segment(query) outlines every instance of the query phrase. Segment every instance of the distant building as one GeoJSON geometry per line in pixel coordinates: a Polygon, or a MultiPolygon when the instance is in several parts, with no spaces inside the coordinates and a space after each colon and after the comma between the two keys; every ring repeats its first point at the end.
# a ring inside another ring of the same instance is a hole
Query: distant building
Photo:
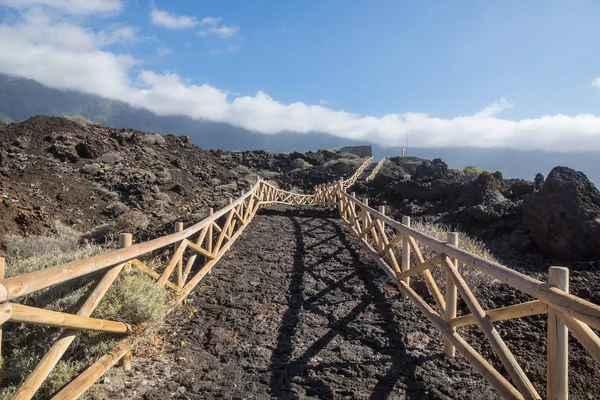
{"type": "Polygon", "coordinates": [[[360,146],[350,146],[344,147],[338,150],[341,152],[351,153],[363,158],[372,156],[372,150],[371,145],[364,145],[360,146]]]}

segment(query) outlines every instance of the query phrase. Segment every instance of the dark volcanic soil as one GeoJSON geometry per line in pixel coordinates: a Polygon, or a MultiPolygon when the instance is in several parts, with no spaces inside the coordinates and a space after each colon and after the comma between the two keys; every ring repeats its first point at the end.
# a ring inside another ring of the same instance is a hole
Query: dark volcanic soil
{"type": "Polygon", "coordinates": [[[454,360],[444,359],[441,337],[410,302],[399,297],[397,290],[374,265],[351,234],[330,210],[278,209],[261,212],[214,270],[196,289],[183,311],[171,316],[179,320],[164,328],[169,343],[165,344],[166,353],[150,358],[144,354],[135,354],[133,371],[125,373],[119,368],[112,369],[105,383],[96,385],[94,398],[191,399],[224,398],[333,398],[466,399],[497,398],[496,394],[460,357],[454,360]]]}

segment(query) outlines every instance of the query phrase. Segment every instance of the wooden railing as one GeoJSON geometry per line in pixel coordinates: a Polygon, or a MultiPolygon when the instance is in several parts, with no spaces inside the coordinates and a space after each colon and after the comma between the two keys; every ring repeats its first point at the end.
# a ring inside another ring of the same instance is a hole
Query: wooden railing
{"type": "MultiPolygon", "coordinates": [[[[342,219],[348,223],[367,251],[403,292],[443,334],[445,354],[454,358],[456,350],[506,399],[540,399],[539,394],[492,324],[496,321],[541,314],[548,314],[548,380],[547,399],[568,399],[568,330],[572,333],[596,361],[600,363],[600,338],[592,329],[600,329],[600,306],[568,293],[568,269],[559,267],[551,267],[548,284],[458,248],[458,235],[450,232],[445,243],[410,227],[410,218],[404,216],[402,224],[386,216],[384,207],[375,210],[346,192],[349,182],[354,183],[372,160],[368,158],[349,179],[315,187],[314,195],[297,194],[279,189],[259,179],[250,191],[215,213],[211,209],[207,218],[185,229],[179,223],[175,233],[133,246],[130,233],[120,235],[120,249],[47,269],[0,280],[0,324],[13,322],[37,324],[66,328],[62,334],[14,395],[12,399],[31,399],[81,330],[105,331],[127,335],[135,328],[121,322],[89,317],[125,266],[138,268],[155,279],[157,284],[172,289],[176,295],[170,309],[183,301],[191,291],[214,266],[240,235],[261,206],[267,204],[324,205],[337,207],[342,219]],[[14,301],[31,293],[99,271],[107,271],[76,314],[68,314],[23,305],[14,301]],[[528,294],[537,300],[492,310],[484,310],[458,268],[459,262],[528,294]],[[512,383],[466,342],[456,329],[468,325],[478,325],[505,368],[512,383]],[[152,269],[139,258],[171,246],[176,246],[172,259],[162,268],[152,269]],[[421,274],[437,310],[411,287],[410,278],[421,274]],[[432,268],[441,268],[445,273],[445,294],[441,291],[431,272],[432,268]],[[472,313],[457,317],[457,297],[459,293],[472,313]],[[425,260],[421,249],[424,244],[437,254],[425,260]],[[411,253],[418,264],[411,266],[411,253]]],[[[97,361],[55,395],[54,399],[74,399],[81,395],[109,369],[119,361],[127,369],[131,367],[131,348],[134,342],[127,336],[118,346],[97,361]]],[[[3,276],[3,259],[0,259],[0,277],[3,276]]]]}
{"type": "MultiPolygon", "coordinates": [[[[315,196],[299,195],[277,190],[271,185],[259,179],[250,191],[215,213],[210,208],[209,216],[200,222],[185,229],[179,223],[175,233],[142,243],[132,244],[131,234],[125,233],[120,236],[120,249],[62,265],[0,280],[0,324],[13,322],[51,326],[65,328],[62,334],[15,393],[13,399],[31,399],[65,353],[80,331],[85,330],[111,332],[126,335],[132,332],[134,328],[122,322],[91,318],[90,316],[120,273],[131,266],[139,269],[156,280],[156,284],[172,289],[175,294],[170,310],[183,301],[193,289],[214,266],[240,235],[262,204],[281,202],[296,204],[311,204],[315,196]],[[97,272],[106,271],[102,279],[91,292],[77,314],[70,314],[22,305],[16,302],[22,297],[40,290],[97,272]],[[170,260],[163,268],[153,269],[141,260],[142,256],[168,248],[174,245],[175,250],[170,260]]],[[[54,399],[73,399],[78,397],[119,360],[126,369],[131,367],[130,353],[133,342],[127,336],[119,345],[92,365],[55,395],[54,399]]]]}
{"type": "Polygon", "coordinates": [[[373,162],[373,157],[368,157],[355,172],[353,175],[346,180],[343,181],[344,187],[346,189],[350,188],[358,179],[363,173],[373,162]]]}
{"type": "Polygon", "coordinates": [[[409,298],[444,336],[444,351],[447,356],[454,357],[456,350],[506,399],[540,399],[541,397],[491,322],[541,314],[548,314],[547,388],[546,399],[568,399],[568,330],[574,335],[596,362],[600,362],[600,338],[592,329],[600,329],[600,306],[568,293],[568,269],[561,267],[550,267],[548,283],[543,282],[499,264],[484,259],[459,248],[457,233],[449,233],[445,243],[410,227],[410,217],[404,217],[401,223],[386,216],[384,206],[377,211],[369,207],[366,199],[362,202],[345,192],[344,182],[340,181],[318,187],[315,195],[324,203],[337,206],[342,219],[348,223],[366,250],[399,288],[404,295],[409,298]],[[458,263],[503,282],[531,296],[537,300],[491,310],[484,310],[458,268],[458,263]],[[496,369],[457,332],[457,328],[476,324],[482,331],[508,374],[508,379],[496,369]],[[429,304],[410,286],[410,278],[421,274],[436,307],[429,304]],[[431,272],[432,268],[441,268],[445,275],[445,294],[441,291],[431,272]],[[461,295],[471,314],[457,316],[457,294],[461,295]],[[423,245],[438,254],[426,260],[421,250],[423,245]],[[417,261],[416,265],[411,265],[411,253],[417,261]]]}
{"type": "Polygon", "coordinates": [[[385,162],[388,160],[388,157],[386,156],[379,161],[375,167],[371,172],[365,179],[366,182],[369,182],[373,180],[380,170],[385,162]]]}

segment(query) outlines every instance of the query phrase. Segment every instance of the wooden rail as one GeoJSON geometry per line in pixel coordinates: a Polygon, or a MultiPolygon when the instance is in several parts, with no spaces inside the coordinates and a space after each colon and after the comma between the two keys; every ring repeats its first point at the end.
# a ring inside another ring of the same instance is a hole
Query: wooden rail
{"type": "MultiPolygon", "coordinates": [[[[207,218],[187,228],[177,224],[175,233],[133,246],[130,233],[120,234],[120,249],[47,269],[0,280],[0,335],[3,323],[32,323],[66,328],[11,399],[31,399],[81,330],[94,330],[129,334],[133,328],[121,322],[90,318],[92,313],[122,270],[133,266],[155,279],[157,285],[166,286],[177,294],[170,310],[183,301],[237,239],[262,205],[275,204],[336,206],[343,220],[348,223],[366,250],[406,297],[412,301],[444,336],[444,351],[447,356],[454,357],[456,349],[505,399],[541,399],[539,394],[492,324],[496,321],[542,314],[548,314],[548,374],[547,399],[568,399],[568,334],[569,330],[596,361],[600,363],[600,338],[592,329],[600,329],[600,306],[568,293],[568,269],[551,267],[548,284],[472,254],[459,248],[457,234],[449,233],[447,242],[440,241],[410,227],[410,218],[404,217],[402,223],[386,216],[384,207],[375,210],[346,191],[372,162],[371,158],[362,163],[349,179],[317,186],[313,195],[298,194],[282,190],[260,179],[248,192],[215,213],[211,209],[207,218]],[[76,314],[69,314],[21,305],[15,301],[24,295],[105,269],[105,274],[76,314]],[[499,280],[535,298],[533,301],[492,310],[484,310],[458,268],[459,263],[499,280]],[[501,362],[508,376],[504,376],[467,343],[456,329],[478,324],[501,362]],[[157,250],[173,248],[171,259],[164,268],[152,269],[139,258],[157,250]],[[410,278],[421,274],[437,310],[411,288],[410,278]],[[446,291],[444,296],[431,273],[431,268],[442,268],[446,274],[446,291]],[[472,313],[456,316],[458,293],[472,313]],[[424,244],[438,253],[426,261],[421,250],[424,244]],[[411,266],[411,255],[418,262],[411,266]]],[[[120,361],[125,368],[130,368],[133,341],[127,336],[118,346],[91,366],[58,393],[54,399],[74,399],[82,394],[111,367],[120,361]]],[[[0,258],[0,279],[3,275],[4,260],[0,258]]],[[[379,171],[384,159],[373,169],[379,171]]]]}
{"type": "Polygon", "coordinates": [[[344,189],[347,189],[354,185],[354,184],[363,173],[373,162],[373,157],[368,157],[355,172],[351,177],[344,181],[343,182],[344,189]]]}
{"type": "Polygon", "coordinates": [[[371,172],[365,179],[366,182],[369,182],[373,180],[383,166],[383,165],[388,159],[388,157],[386,156],[379,161],[375,167],[371,172]]]}
{"type": "Polygon", "coordinates": [[[541,398],[526,374],[493,326],[493,321],[543,314],[548,314],[547,399],[568,399],[568,330],[587,349],[593,359],[600,363],[600,338],[592,329],[600,329],[600,306],[568,293],[568,269],[560,267],[551,267],[549,271],[549,283],[543,282],[499,264],[482,258],[459,248],[457,233],[449,233],[447,242],[443,242],[410,227],[410,218],[404,217],[401,223],[386,216],[383,206],[377,211],[369,207],[366,199],[362,202],[345,192],[342,181],[317,187],[315,196],[339,208],[341,217],[351,228],[367,251],[406,297],[410,299],[441,332],[445,339],[445,354],[452,358],[457,349],[503,398],[518,399],[537,399],[541,398]],[[484,310],[458,268],[459,262],[467,268],[471,268],[507,284],[537,299],[533,301],[492,310],[484,310]],[[468,325],[478,325],[502,364],[510,381],[465,342],[455,329],[468,325]],[[437,306],[437,311],[410,287],[409,276],[423,275],[429,293],[437,306]],[[446,272],[446,297],[442,297],[438,284],[430,273],[431,268],[440,268],[446,272]],[[457,292],[461,296],[471,313],[456,317],[457,292]],[[422,255],[420,245],[427,246],[438,254],[426,261],[422,255]],[[395,247],[402,255],[400,265],[393,251],[395,247]],[[411,264],[411,251],[418,262],[416,266],[411,264]]]}
{"type": "MultiPolygon", "coordinates": [[[[176,293],[175,299],[170,306],[170,310],[183,301],[191,291],[214,266],[240,235],[251,220],[261,205],[273,203],[298,204],[315,204],[315,196],[298,194],[282,191],[259,179],[252,189],[214,214],[210,209],[208,217],[196,224],[184,229],[183,224],[176,223],[175,233],[142,243],[132,244],[131,234],[121,234],[119,249],[89,258],[26,274],[0,279],[0,329],[3,323],[24,323],[66,328],[54,344],[18,389],[11,399],[31,399],[67,350],[80,331],[85,330],[112,332],[127,335],[135,329],[119,321],[89,318],[117,277],[126,268],[137,268],[155,279],[157,285],[165,286],[176,293]],[[105,269],[105,275],[91,292],[77,314],[70,314],[23,305],[16,302],[22,297],[40,290],[78,278],[105,269]],[[174,246],[170,260],[164,268],[152,269],[140,259],[158,250],[168,250],[174,246]]],[[[130,366],[132,341],[127,336],[114,350],[100,359],[53,397],[59,399],[74,399],[86,391],[102,374],[119,361],[126,367],[130,366]]],[[[4,266],[4,260],[0,258],[0,266],[4,266]]]]}

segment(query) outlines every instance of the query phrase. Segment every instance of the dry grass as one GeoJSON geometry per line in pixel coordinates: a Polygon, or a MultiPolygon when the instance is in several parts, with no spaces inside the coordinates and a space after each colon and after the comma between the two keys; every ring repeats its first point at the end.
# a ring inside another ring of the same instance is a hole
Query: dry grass
{"type": "MultiPolygon", "coordinates": [[[[475,292],[480,286],[493,284],[498,282],[498,281],[460,262],[458,270],[471,289],[475,292]]],[[[463,232],[459,232],[459,247],[464,250],[490,261],[498,262],[482,242],[469,236],[463,232]]],[[[413,228],[439,240],[446,241],[448,232],[457,232],[444,224],[412,222],[413,228]]],[[[446,273],[441,267],[434,267],[430,271],[441,290],[445,290],[446,273]]],[[[419,243],[419,247],[425,260],[432,258],[440,253],[427,246],[419,243]]],[[[419,263],[412,254],[411,265],[416,265],[419,263]]]]}
{"type": "MultiPolygon", "coordinates": [[[[111,287],[92,316],[98,318],[116,320],[145,328],[135,332],[152,333],[164,323],[166,297],[164,288],[159,288],[151,278],[133,269],[129,272],[123,271],[111,287]]],[[[115,245],[80,244],[81,234],[59,223],[53,236],[6,237],[4,242],[7,258],[6,276],[14,276],[63,264],[74,260],[87,258],[112,249],[115,245]]],[[[37,364],[56,339],[61,330],[40,325],[8,324],[4,326],[3,358],[0,362],[0,399],[9,398],[37,364]]],[[[96,360],[113,348],[123,335],[95,332],[81,332],[69,350],[53,370],[40,389],[36,398],[48,398],[96,360]]],[[[71,313],[76,312],[105,272],[100,272],[44,289],[19,299],[17,301],[31,306],[71,313]]]]}

